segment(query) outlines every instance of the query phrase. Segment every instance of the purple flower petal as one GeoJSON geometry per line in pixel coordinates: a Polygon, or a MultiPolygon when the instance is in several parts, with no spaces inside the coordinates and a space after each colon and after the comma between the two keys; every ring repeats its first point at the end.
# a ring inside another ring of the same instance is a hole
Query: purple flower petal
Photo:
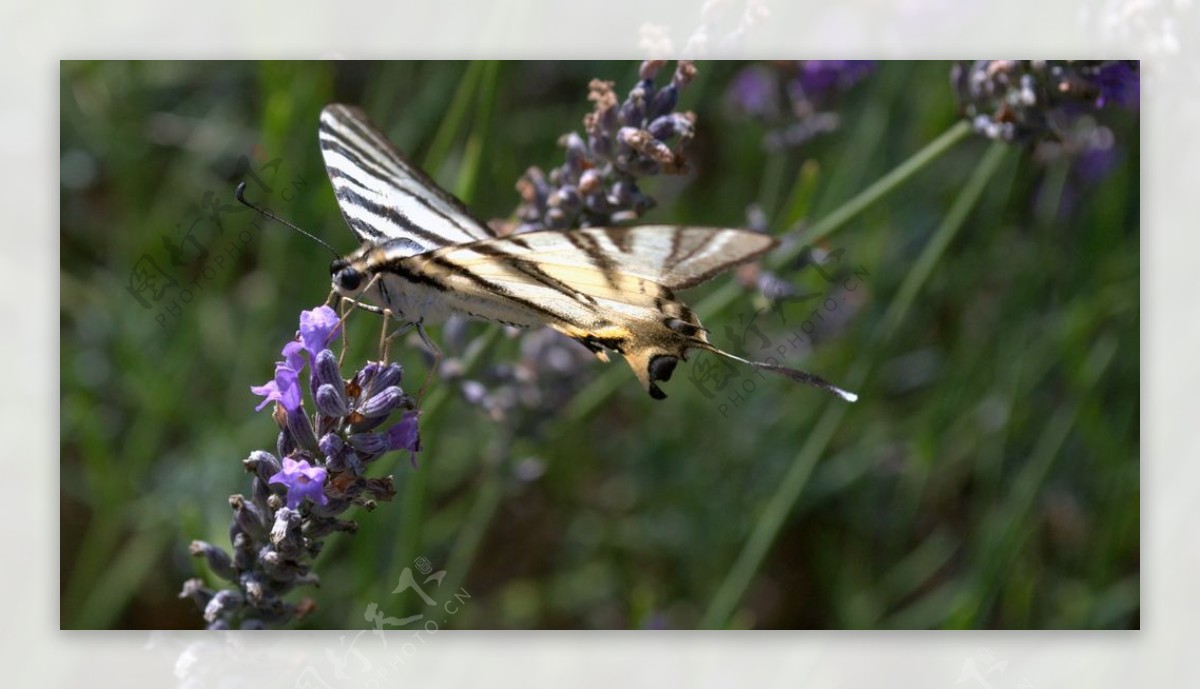
{"type": "Polygon", "coordinates": [[[305,364],[305,360],[303,356],[305,349],[303,344],[298,341],[291,341],[283,347],[282,354],[285,357],[284,364],[298,372],[302,370],[305,364]]]}
{"type": "Polygon", "coordinates": [[[273,380],[261,386],[250,386],[251,392],[257,395],[266,396],[254,410],[258,411],[272,401],[277,401],[281,399],[281,395],[277,383],[273,380]]]}
{"type": "Polygon", "coordinates": [[[410,460],[415,467],[416,463],[416,455],[421,449],[417,419],[420,414],[416,411],[405,412],[399,422],[393,425],[385,432],[390,450],[408,450],[410,454],[410,460]]]}
{"type": "Polygon", "coordinates": [[[300,408],[301,402],[301,395],[297,371],[283,363],[277,363],[275,379],[261,386],[252,386],[251,390],[254,394],[266,396],[264,400],[256,407],[256,411],[261,409],[268,403],[272,401],[278,402],[289,412],[294,412],[300,408]]]}
{"type": "Polygon", "coordinates": [[[331,308],[324,305],[310,311],[302,311],[300,318],[300,338],[304,348],[314,360],[318,353],[327,347],[330,342],[340,331],[338,314],[331,308]]]}
{"type": "Polygon", "coordinates": [[[325,468],[311,466],[307,460],[297,460],[286,456],[283,460],[283,469],[269,479],[269,484],[280,484],[285,486],[287,490],[287,508],[296,509],[304,498],[308,498],[318,505],[327,505],[328,499],[324,493],[324,485],[327,475],[325,468]]]}

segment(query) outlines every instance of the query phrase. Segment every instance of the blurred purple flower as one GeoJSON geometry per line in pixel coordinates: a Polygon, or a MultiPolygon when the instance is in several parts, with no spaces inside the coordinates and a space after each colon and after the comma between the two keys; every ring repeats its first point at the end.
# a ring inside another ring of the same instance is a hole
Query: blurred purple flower
{"type": "Polygon", "coordinates": [[[1074,161],[1074,167],[1082,182],[1089,184],[1096,184],[1114,170],[1117,165],[1119,157],[1115,147],[1108,147],[1091,147],[1079,154],[1074,161]]]}
{"type": "Polygon", "coordinates": [[[742,70],[734,77],[727,96],[739,110],[751,116],[764,117],[778,112],[778,79],[764,66],[755,65],[742,70]]]}
{"type": "Polygon", "coordinates": [[[287,508],[295,510],[306,497],[316,504],[324,506],[328,504],[328,499],[323,491],[327,473],[324,468],[310,466],[307,460],[297,460],[286,456],[283,460],[283,466],[281,470],[269,478],[268,483],[284,485],[287,491],[287,508]]]}
{"type": "Polygon", "coordinates": [[[727,93],[728,100],[741,112],[764,122],[771,129],[764,135],[763,146],[769,150],[778,150],[797,147],[819,136],[836,130],[841,123],[836,109],[841,95],[872,72],[875,66],[873,61],[799,61],[795,62],[774,62],[746,67],[733,78],[727,93]]]}
{"type": "Polygon", "coordinates": [[[1138,108],[1140,101],[1140,77],[1137,61],[1115,61],[1101,66],[1093,76],[1092,83],[1096,86],[1100,93],[1095,102],[1096,108],[1102,108],[1110,104],[1133,109],[1138,108]]]}
{"type": "Polygon", "coordinates": [[[809,60],[801,62],[797,79],[801,87],[810,95],[836,89],[845,90],[870,74],[875,65],[874,61],[854,60],[809,60]]]}
{"type": "Polygon", "coordinates": [[[956,92],[963,116],[971,122],[977,132],[993,139],[1008,141],[1026,141],[1042,139],[1061,139],[1079,120],[1111,105],[1136,108],[1140,95],[1139,63],[1135,61],[1036,61],[997,60],[956,63],[951,71],[951,82],[956,92]]]}

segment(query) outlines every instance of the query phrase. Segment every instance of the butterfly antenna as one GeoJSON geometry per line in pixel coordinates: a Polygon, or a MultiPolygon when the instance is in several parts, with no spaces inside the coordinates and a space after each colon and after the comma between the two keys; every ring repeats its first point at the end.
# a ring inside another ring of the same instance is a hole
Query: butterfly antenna
{"type": "Polygon", "coordinates": [[[249,208],[258,212],[266,219],[279,222],[314,241],[328,249],[335,258],[341,258],[341,255],[334,248],[324,241],[317,237],[301,229],[292,223],[280,218],[270,211],[260,207],[246,200],[244,194],[247,182],[243,181],[238,184],[235,194],[238,201],[249,208]]]}
{"type": "Polygon", "coordinates": [[[755,368],[772,372],[789,378],[795,381],[818,388],[837,396],[848,402],[855,402],[858,398],[857,394],[847,391],[813,374],[799,370],[768,363],[748,360],[713,347],[712,352],[743,363],[755,368]]]}

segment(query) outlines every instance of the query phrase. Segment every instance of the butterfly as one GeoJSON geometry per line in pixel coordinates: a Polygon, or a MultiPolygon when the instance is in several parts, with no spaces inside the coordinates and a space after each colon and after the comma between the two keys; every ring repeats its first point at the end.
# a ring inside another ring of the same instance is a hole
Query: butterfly
{"type": "Polygon", "coordinates": [[[548,326],[580,343],[605,362],[609,350],[624,357],[649,395],[658,400],[667,396],[657,384],[669,380],[677,364],[692,350],[707,351],[820,388],[851,402],[858,397],[814,375],[772,363],[748,361],[712,346],[697,316],[675,293],[770,251],[778,242],[768,235],[740,229],[656,225],[533,231],[501,237],[396,150],[389,140],[355,107],[336,104],[325,107],[320,116],[319,141],[327,172],[346,223],[362,244],[358,250],[330,264],[333,291],[360,304],[363,297],[379,306],[375,309],[414,327],[436,352],[423,327],[454,314],[520,327],[548,326]]]}

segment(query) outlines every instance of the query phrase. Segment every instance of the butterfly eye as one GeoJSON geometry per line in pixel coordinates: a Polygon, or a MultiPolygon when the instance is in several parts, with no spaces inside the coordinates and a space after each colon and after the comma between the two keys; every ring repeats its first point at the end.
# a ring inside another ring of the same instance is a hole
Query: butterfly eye
{"type": "Polygon", "coordinates": [[[331,263],[330,271],[333,277],[333,281],[337,287],[344,291],[354,291],[358,289],[362,281],[362,274],[348,263],[345,259],[339,259],[331,263]]]}

